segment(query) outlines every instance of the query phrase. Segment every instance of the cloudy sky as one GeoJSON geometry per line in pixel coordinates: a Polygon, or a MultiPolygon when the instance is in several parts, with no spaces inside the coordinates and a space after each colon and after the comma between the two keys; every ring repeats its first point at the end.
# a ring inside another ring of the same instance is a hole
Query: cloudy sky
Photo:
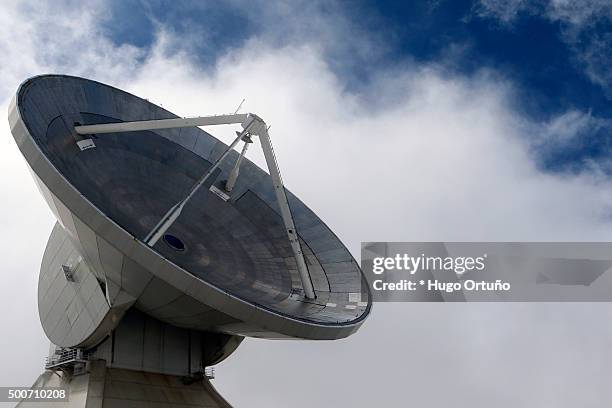
{"type": "MultiPolygon", "coordinates": [[[[612,6],[609,1],[437,0],[399,6],[395,2],[259,1],[93,1],[16,2],[3,0],[0,15],[0,103],[4,112],[20,81],[39,73],[65,73],[88,77],[131,91],[182,116],[231,112],[245,98],[244,111],[258,112],[269,124],[285,183],[329,224],[357,257],[360,241],[445,241],[612,240],[612,220],[612,6]]],[[[350,339],[332,342],[246,340],[230,359],[218,366],[215,385],[236,407],[305,406],[402,407],[408,404],[427,407],[609,407],[612,401],[609,379],[612,375],[612,307],[606,304],[377,304],[369,321],[350,339]]],[[[36,290],[39,263],[54,220],[35,187],[6,123],[0,130],[0,174],[3,277],[0,296],[5,307],[0,313],[0,385],[30,385],[41,371],[48,344],[38,321],[36,290]]],[[[248,157],[263,165],[261,155],[252,148],[248,157]]],[[[214,133],[228,141],[230,128],[214,133]]]]}

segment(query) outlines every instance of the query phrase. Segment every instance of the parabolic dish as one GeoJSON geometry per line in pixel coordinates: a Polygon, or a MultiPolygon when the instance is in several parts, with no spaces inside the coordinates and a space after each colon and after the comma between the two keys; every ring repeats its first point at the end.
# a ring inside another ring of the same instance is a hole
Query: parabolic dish
{"type": "Polygon", "coordinates": [[[359,266],[339,239],[306,205],[287,190],[288,200],[317,297],[313,300],[304,299],[295,262],[279,212],[270,175],[248,160],[242,162],[240,175],[228,201],[224,201],[210,191],[210,185],[220,186],[227,178],[238,155],[234,150],[205,187],[199,190],[164,237],[151,247],[141,242],[171,206],[181,199],[226,148],[225,144],[199,128],[189,128],[92,135],[95,146],[82,151],[76,143],[83,138],[74,132],[74,125],[172,118],[177,116],[152,103],[116,88],[86,79],[61,75],[45,75],[29,79],[21,85],[8,113],[12,132],[46,200],[88,268],[104,284],[109,304],[130,300],[141,311],[163,321],[181,327],[253,337],[328,339],[346,337],[358,329],[370,311],[370,297],[359,266]]]}

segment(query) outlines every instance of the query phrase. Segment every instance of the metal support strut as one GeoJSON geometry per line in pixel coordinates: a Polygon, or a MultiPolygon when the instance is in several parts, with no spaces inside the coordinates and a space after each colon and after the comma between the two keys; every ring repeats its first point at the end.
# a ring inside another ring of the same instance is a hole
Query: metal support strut
{"type": "Polygon", "coordinates": [[[316,296],[310,274],[307,267],[296,230],[279,169],[265,122],[255,114],[230,114],[230,115],[208,116],[201,117],[151,120],[75,126],[76,133],[82,135],[138,131],[162,129],[240,123],[243,128],[243,132],[237,132],[237,137],[217,160],[194,185],[186,197],[171,207],[168,211],[145,238],[144,242],[151,247],[160,239],[176,220],[186,204],[219,166],[221,162],[240,141],[244,140],[245,144],[235,165],[231,172],[225,187],[227,193],[232,191],[239,173],[239,167],[248,147],[249,135],[259,136],[264,155],[273,184],[275,193],[287,235],[293,252],[305,297],[314,300],[316,296]]]}
{"type": "MultiPolygon", "coordinates": [[[[249,145],[252,141],[248,135],[243,136],[244,144],[239,156],[232,170],[229,175],[224,188],[227,193],[231,193],[236,182],[239,174],[240,168],[241,163],[245,155],[249,145]]],[[[239,132],[236,133],[239,134],[239,132]]]]}

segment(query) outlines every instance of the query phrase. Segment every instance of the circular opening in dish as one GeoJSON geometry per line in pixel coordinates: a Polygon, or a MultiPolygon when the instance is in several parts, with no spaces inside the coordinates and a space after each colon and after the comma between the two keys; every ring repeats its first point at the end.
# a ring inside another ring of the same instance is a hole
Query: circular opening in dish
{"type": "Polygon", "coordinates": [[[170,247],[175,250],[178,251],[183,251],[185,250],[185,246],[183,242],[177,237],[173,235],[169,234],[165,234],[163,237],[164,242],[170,247]]]}

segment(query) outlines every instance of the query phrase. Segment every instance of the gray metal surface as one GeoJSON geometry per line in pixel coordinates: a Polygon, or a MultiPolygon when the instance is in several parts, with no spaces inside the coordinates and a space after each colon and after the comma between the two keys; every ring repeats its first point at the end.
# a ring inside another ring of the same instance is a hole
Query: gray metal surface
{"type": "Polygon", "coordinates": [[[88,357],[92,360],[100,359],[106,361],[107,367],[120,368],[140,371],[175,375],[188,376],[202,369],[219,363],[232,354],[242,342],[243,338],[220,333],[203,332],[189,329],[183,329],[168,324],[151,317],[135,309],[130,309],[123,318],[112,334],[94,347],[88,350],[88,357]]]}
{"type": "Polygon", "coordinates": [[[159,374],[107,367],[103,360],[89,362],[86,374],[71,376],[60,376],[50,371],[42,373],[31,388],[66,388],[69,397],[67,401],[56,402],[40,401],[23,401],[16,405],[20,408],[36,408],[45,407],[68,408],[142,408],[146,407],[165,408],[195,407],[208,408],[231,408],[230,404],[216,391],[209,380],[205,379],[199,382],[187,385],[182,382],[179,376],[159,374]]]}
{"type": "Polygon", "coordinates": [[[115,326],[131,303],[122,307],[115,305],[112,309],[106,299],[106,291],[76,249],[60,225],[56,224],[49,239],[42,263],[38,286],[38,304],[40,320],[47,336],[54,344],[62,346],[93,345],[103,339],[115,326]],[[67,280],[63,272],[63,267],[70,267],[73,272],[73,281],[67,280]]]}
{"type": "MultiPolygon", "coordinates": [[[[186,249],[178,252],[161,239],[152,249],[141,241],[160,218],[191,186],[226,148],[224,144],[198,128],[135,132],[128,134],[106,134],[93,139],[96,147],[81,151],[75,142],[83,139],[73,131],[74,122],[84,124],[177,117],[163,109],[123,91],[81,78],[50,75],[32,78],[22,84],[9,110],[9,120],[14,137],[32,170],[41,191],[75,248],[97,279],[105,282],[110,306],[132,303],[145,313],[175,326],[247,336],[271,338],[295,337],[317,339],[343,338],[357,330],[369,312],[371,304],[359,267],[346,248],[320,219],[291,193],[286,192],[317,295],[314,301],[306,301],[302,296],[296,265],[283,228],[269,175],[248,160],[244,160],[239,178],[227,203],[205,189],[200,190],[168,232],[182,240],[186,249]]],[[[210,182],[220,186],[227,177],[239,153],[233,151],[210,182]]]]}

